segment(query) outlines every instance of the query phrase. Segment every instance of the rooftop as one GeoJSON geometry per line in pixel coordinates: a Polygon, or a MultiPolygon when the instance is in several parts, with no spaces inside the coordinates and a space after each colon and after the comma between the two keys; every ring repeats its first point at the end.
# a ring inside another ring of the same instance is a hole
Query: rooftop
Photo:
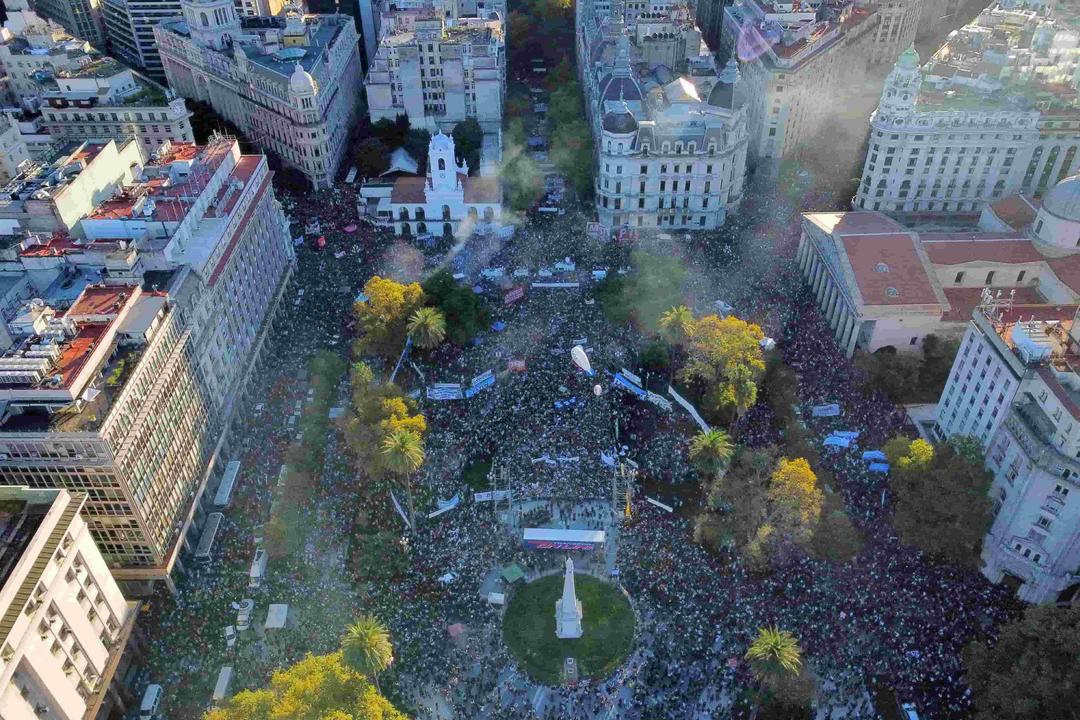
{"type": "Polygon", "coordinates": [[[841,239],[864,304],[869,305],[939,305],[939,300],[917,250],[915,238],[909,233],[889,233],[891,234],[843,235],[841,239]]]}

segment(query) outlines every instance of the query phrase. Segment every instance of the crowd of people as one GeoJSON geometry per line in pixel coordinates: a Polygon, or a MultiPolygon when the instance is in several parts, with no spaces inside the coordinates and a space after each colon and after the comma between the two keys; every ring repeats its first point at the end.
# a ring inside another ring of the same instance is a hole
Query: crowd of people
{"type": "MultiPolygon", "coordinates": [[[[878,447],[900,428],[903,414],[881,397],[864,393],[791,268],[774,258],[775,272],[742,277],[743,250],[723,243],[707,248],[691,280],[692,304],[705,313],[720,296],[778,340],[783,359],[797,374],[800,414],[816,442],[835,428],[859,432],[857,448],[821,454],[866,542],[858,557],[843,565],[808,558],[792,559],[764,578],[749,573],[734,556],[716,555],[693,543],[689,518],[645,502],[640,483],[675,492],[695,478],[686,447],[696,427],[678,405],[668,411],[613,386],[611,372],[635,367],[643,337],[631,328],[611,326],[593,298],[586,269],[577,270],[582,287],[531,289],[519,303],[503,306],[501,284],[469,275],[489,301],[502,328],[482,333],[477,343],[414,356],[399,380],[409,391],[433,382],[463,382],[492,369],[497,383],[468,400],[419,400],[427,420],[426,461],[417,482],[433,500],[460,497],[459,505],[408,530],[399,522],[407,569],[391,577],[354,581],[345,565],[357,473],[332,439],[313,503],[308,542],[296,557],[272,561],[264,588],[248,591],[246,572],[286,451],[295,438],[284,421],[305,395],[305,348],[330,345],[346,352],[349,305],[366,278],[405,258],[433,270],[450,260],[420,257],[369,228],[345,232],[355,214],[345,197],[330,195],[321,205],[291,207],[298,226],[324,217],[325,250],[303,248],[297,282],[306,294],[286,311],[267,370],[258,377],[260,402],[250,409],[229,450],[244,466],[212,566],[195,568],[181,580],[179,595],[154,603],[149,625],[152,678],[194,710],[206,705],[218,666],[234,663],[240,687],[263,685],[272,670],[312,652],[333,652],[346,625],[359,611],[377,616],[390,630],[396,658],[381,686],[398,705],[421,718],[652,718],[736,717],[748,681],[742,655],[759,628],[773,624],[795,633],[815,682],[817,711],[834,717],[875,718],[874,687],[886,687],[935,718],[964,717],[972,707],[958,652],[968,640],[986,635],[1015,609],[1007,593],[969,572],[933,564],[891,536],[884,476],[867,473],[860,450],[878,447]],[[578,554],[583,568],[620,582],[633,600],[638,625],[631,654],[611,677],[588,679],[574,687],[544,688],[526,677],[501,639],[501,610],[480,589],[496,587],[512,599],[514,587],[499,579],[501,569],[517,563],[529,580],[559,567],[563,554],[525,549],[520,535],[524,519],[538,517],[552,525],[607,528],[611,553],[578,554]],[[245,634],[229,649],[222,629],[236,620],[235,602],[250,595],[260,604],[289,602],[296,624],[279,633],[245,634]],[[510,491],[509,503],[476,502],[461,473],[470,463],[491,462],[494,489],[510,491]],[[629,521],[613,498],[613,476],[620,465],[637,466],[639,481],[629,521]],[[596,374],[587,376],[570,361],[570,349],[579,343],[586,348],[596,374]],[[840,418],[812,420],[809,408],[829,402],[842,407],[840,418]]],[[[553,227],[523,228],[507,243],[487,241],[469,257],[488,266],[549,266],[562,256],[581,228],[569,222],[553,227]]],[[[738,442],[758,446],[777,440],[768,408],[759,405],[732,428],[738,442]]],[[[605,261],[603,248],[589,262],[605,261]]]]}

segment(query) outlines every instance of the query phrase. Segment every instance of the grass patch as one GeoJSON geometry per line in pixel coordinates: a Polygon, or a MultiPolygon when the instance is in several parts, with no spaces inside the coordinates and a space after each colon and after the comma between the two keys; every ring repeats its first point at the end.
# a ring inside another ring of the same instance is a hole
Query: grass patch
{"type": "Polygon", "coordinates": [[[488,476],[492,466],[491,459],[484,460],[472,461],[463,469],[461,477],[463,482],[471,489],[477,492],[487,491],[491,489],[491,484],[488,476]]]}
{"type": "Polygon", "coordinates": [[[559,684],[565,658],[569,656],[576,658],[580,678],[606,676],[623,662],[632,645],[635,621],[629,602],[615,586],[582,574],[575,574],[576,593],[583,609],[583,636],[577,639],[558,639],[555,634],[555,604],[562,592],[563,576],[559,573],[517,588],[507,608],[503,621],[503,632],[506,642],[523,669],[536,680],[549,685],[559,684]]]}

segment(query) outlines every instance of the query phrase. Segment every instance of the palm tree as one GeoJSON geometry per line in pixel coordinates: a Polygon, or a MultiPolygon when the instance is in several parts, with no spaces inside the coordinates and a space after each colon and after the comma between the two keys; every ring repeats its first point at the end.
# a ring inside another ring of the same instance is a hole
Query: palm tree
{"type": "MultiPolygon", "coordinates": [[[[774,627],[759,628],[757,639],[752,642],[745,655],[759,681],[764,685],[773,686],[787,676],[798,676],[802,670],[801,649],[796,638],[790,632],[774,627]]],[[[760,709],[760,693],[751,714],[751,720],[755,719],[760,709]]]]}
{"type": "Polygon", "coordinates": [[[716,429],[699,432],[690,442],[689,451],[690,458],[700,470],[714,474],[718,477],[727,466],[734,454],[734,446],[728,434],[722,430],[716,429]]]}
{"type": "Polygon", "coordinates": [[[392,432],[383,439],[380,448],[383,462],[387,470],[401,479],[406,490],[409,507],[409,524],[413,527],[415,514],[412,487],[410,476],[422,466],[425,458],[425,453],[423,441],[420,435],[415,431],[406,429],[400,429],[392,432]]]}
{"type": "Polygon", "coordinates": [[[348,627],[341,640],[341,647],[345,664],[355,671],[373,679],[380,694],[378,675],[393,663],[393,651],[388,630],[378,619],[369,615],[360,615],[353,624],[348,627]]]}
{"type": "Polygon", "coordinates": [[[671,307],[660,316],[659,325],[665,338],[674,345],[683,345],[693,333],[695,321],[693,311],[685,305],[671,307]]]}
{"type": "Polygon", "coordinates": [[[422,307],[415,311],[408,321],[407,326],[407,332],[417,346],[423,349],[434,348],[444,341],[446,333],[446,323],[445,316],[435,307],[422,307]]]}

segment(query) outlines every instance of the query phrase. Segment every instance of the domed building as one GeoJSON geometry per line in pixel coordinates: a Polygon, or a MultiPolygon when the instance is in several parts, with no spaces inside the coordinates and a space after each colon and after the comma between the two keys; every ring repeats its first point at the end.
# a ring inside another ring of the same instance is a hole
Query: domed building
{"type": "Polygon", "coordinates": [[[596,208],[599,222],[610,231],[627,232],[647,228],[710,230],[720,227],[742,199],[746,160],[747,130],[745,100],[740,90],[738,67],[733,61],[719,72],[692,22],[673,8],[669,11],[627,14],[635,28],[613,24],[591,4],[585,2],[578,15],[578,56],[590,59],[582,73],[582,84],[596,148],[596,208]]]}

